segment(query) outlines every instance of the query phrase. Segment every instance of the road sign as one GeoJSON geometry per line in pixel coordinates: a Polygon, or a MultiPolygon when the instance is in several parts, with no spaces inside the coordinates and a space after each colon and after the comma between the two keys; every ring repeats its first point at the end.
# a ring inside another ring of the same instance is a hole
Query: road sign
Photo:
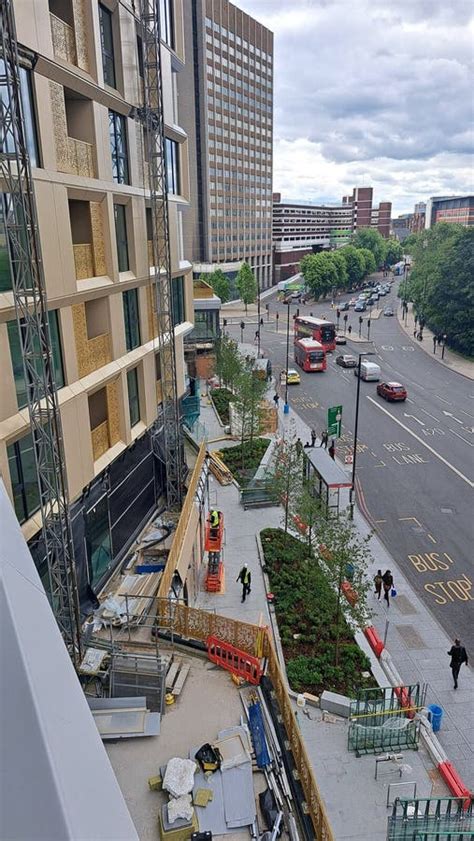
{"type": "Polygon", "coordinates": [[[345,464],[352,464],[353,462],[353,457],[352,453],[347,453],[345,456],[344,460],[345,464]]]}
{"type": "Polygon", "coordinates": [[[333,436],[340,437],[341,433],[342,409],[342,405],[328,408],[327,427],[328,435],[333,436]]]}

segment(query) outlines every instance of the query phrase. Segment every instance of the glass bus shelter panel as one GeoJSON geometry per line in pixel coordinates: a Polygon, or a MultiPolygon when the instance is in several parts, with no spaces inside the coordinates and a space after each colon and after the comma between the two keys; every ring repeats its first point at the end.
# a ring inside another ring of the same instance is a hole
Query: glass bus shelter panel
{"type": "Polygon", "coordinates": [[[420,724],[415,717],[416,711],[425,705],[426,685],[415,684],[401,687],[379,687],[360,690],[356,699],[351,702],[351,707],[348,732],[348,750],[355,752],[357,756],[412,749],[417,750],[420,736],[420,724]]]}

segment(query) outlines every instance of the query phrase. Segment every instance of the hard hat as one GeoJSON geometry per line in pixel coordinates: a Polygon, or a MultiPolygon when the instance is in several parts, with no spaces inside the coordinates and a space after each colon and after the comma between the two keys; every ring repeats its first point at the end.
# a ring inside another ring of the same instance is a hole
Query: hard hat
{"type": "Polygon", "coordinates": [[[248,566],[248,564],[246,563],[244,563],[244,567],[247,568],[248,566]]]}

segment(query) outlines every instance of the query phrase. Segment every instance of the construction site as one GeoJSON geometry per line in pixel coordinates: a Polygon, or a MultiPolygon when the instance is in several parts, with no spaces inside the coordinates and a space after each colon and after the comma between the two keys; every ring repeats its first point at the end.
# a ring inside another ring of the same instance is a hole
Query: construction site
{"type": "MultiPolygon", "coordinates": [[[[337,803],[348,795],[339,777],[341,764],[359,787],[357,801],[370,789],[378,824],[365,840],[424,841],[440,838],[463,841],[473,837],[471,797],[434,786],[430,755],[419,743],[421,726],[413,715],[426,704],[420,685],[360,694],[346,715],[347,745],[336,738],[339,718],[310,695],[293,692],[289,686],[257,536],[263,521],[276,525],[280,519],[279,500],[256,497],[257,484],[242,496],[215,443],[231,433],[212,429],[212,403],[186,371],[197,364],[185,356],[185,339],[193,330],[193,267],[185,252],[182,216],[196,198],[190,192],[186,134],[180,127],[176,78],[185,65],[183,22],[188,0],[143,0],[96,3],[91,0],[2,0],[0,7],[0,171],[3,227],[0,299],[0,343],[5,361],[0,422],[1,621],[3,682],[1,724],[5,767],[0,824],[1,839],[193,841],[254,839],[260,841],[350,838],[350,818],[337,803]],[[378,783],[374,754],[383,753],[401,782],[400,750],[410,752],[415,786],[404,799],[378,783]],[[317,769],[305,730],[312,726],[320,739],[316,752],[329,766],[317,769]],[[253,580],[234,576],[245,558],[253,558],[253,580]],[[396,715],[403,736],[386,726],[396,715]],[[335,803],[325,786],[336,777],[335,803]],[[204,410],[211,417],[207,430],[198,420],[204,410]]],[[[265,403],[265,434],[274,442],[278,432],[278,411],[265,403]]]]}

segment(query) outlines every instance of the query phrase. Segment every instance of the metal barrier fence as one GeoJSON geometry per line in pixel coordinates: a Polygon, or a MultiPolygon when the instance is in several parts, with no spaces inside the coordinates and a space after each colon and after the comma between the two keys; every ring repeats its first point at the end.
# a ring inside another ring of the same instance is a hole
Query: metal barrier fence
{"type": "Polygon", "coordinates": [[[158,597],[164,598],[168,596],[170,590],[173,577],[179,563],[192,508],[200,479],[204,462],[206,451],[206,444],[202,443],[199,450],[188,487],[187,494],[182,508],[165,568],[162,575],[158,592],[158,597]]]}

